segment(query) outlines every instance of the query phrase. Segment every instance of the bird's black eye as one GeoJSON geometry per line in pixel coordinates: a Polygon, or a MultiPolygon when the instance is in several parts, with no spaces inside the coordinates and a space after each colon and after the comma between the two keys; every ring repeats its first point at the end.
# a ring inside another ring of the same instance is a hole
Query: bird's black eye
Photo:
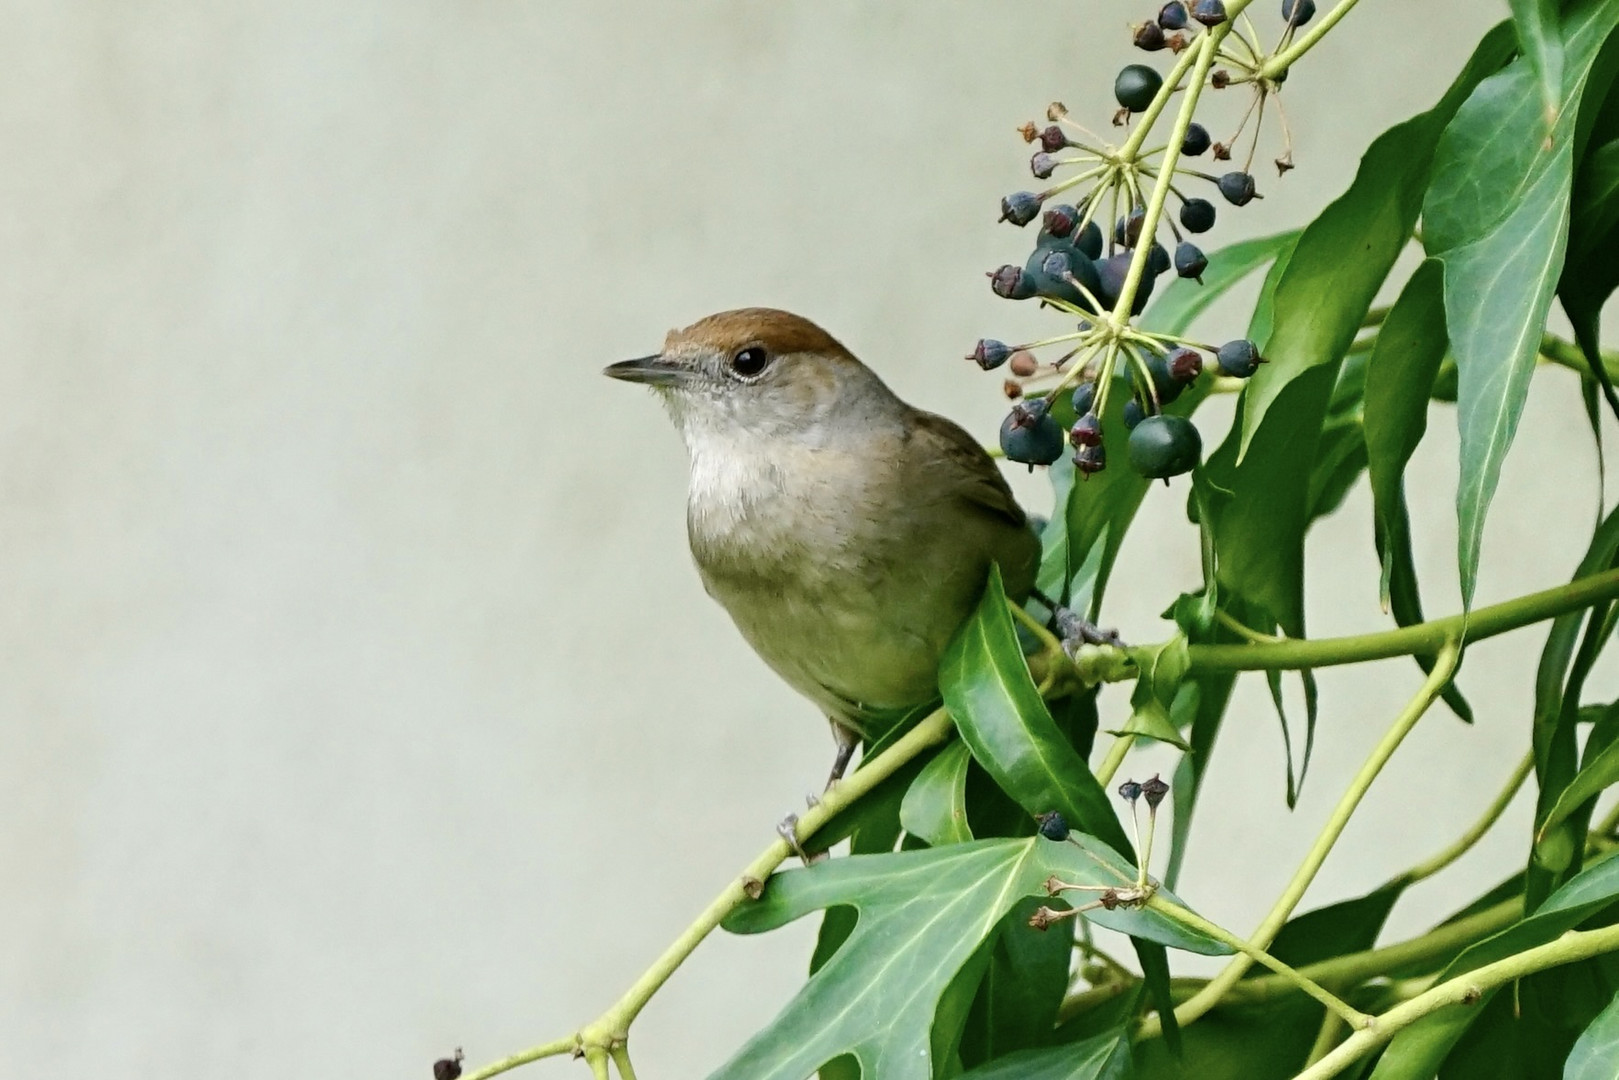
{"type": "Polygon", "coordinates": [[[731,368],[738,376],[751,377],[759,375],[769,363],[770,357],[766,349],[760,346],[749,346],[738,351],[731,359],[731,368]]]}

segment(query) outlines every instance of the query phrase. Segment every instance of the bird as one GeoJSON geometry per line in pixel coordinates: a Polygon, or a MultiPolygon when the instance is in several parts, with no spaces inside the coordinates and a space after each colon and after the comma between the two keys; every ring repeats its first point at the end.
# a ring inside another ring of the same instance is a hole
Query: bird
{"type": "Polygon", "coordinates": [[[875,738],[906,712],[936,700],[940,655],[983,596],[991,564],[998,565],[1008,597],[1019,603],[1034,590],[1041,543],[995,462],[958,424],[905,402],[847,348],[810,319],[775,308],[746,308],[715,313],[667,334],[661,352],[609,365],[604,375],[654,389],[677,427],[689,457],[687,529],[691,553],[706,592],[726,609],[747,643],[786,683],[817,706],[831,723],[836,749],[827,789],[842,777],[860,740],[875,738]]]}

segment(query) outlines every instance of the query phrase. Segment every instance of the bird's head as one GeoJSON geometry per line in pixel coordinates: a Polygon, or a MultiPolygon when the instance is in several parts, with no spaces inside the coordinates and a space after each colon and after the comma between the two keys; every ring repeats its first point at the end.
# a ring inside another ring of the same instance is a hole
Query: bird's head
{"type": "Polygon", "coordinates": [[[689,442],[704,432],[753,433],[769,437],[814,437],[823,429],[861,420],[896,401],[880,380],[833,337],[808,319],[777,309],[749,308],[713,314],[683,329],[669,331],[660,353],[610,365],[603,373],[613,378],[648,385],[659,393],[689,442]]]}

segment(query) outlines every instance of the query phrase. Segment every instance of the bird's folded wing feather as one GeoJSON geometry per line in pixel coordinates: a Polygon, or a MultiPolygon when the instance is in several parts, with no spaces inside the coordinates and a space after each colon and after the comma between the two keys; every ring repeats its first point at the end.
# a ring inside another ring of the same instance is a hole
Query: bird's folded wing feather
{"type": "Polygon", "coordinates": [[[941,461],[944,466],[939,473],[949,477],[958,496],[1019,528],[1026,527],[1027,519],[1000,470],[982,447],[962,428],[944,417],[918,410],[912,436],[919,444],[916,449],[924,460],[941,461]]]}

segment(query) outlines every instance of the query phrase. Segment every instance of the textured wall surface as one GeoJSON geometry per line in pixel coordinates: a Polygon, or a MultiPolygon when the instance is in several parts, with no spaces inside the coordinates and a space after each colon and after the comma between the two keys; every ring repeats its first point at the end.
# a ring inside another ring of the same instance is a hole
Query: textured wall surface
{"type": "MultiPolygon", "coordinates": [[[[84,2],[6,3],[0,47],[0,952],[0,1075],[8,1077],[416,1077],[458,1042],[480,1061],[562,1033],[608,1004],[819,780],[831,748],[821,721],[756,661],[700,587],[683,545],[684,460],[676,437],[649,396],[599,377],[604,363],[654,349],[667,328],[732,305],[784,305],[820,320],[910,397],[991,438],[1003,406],[995,382],[959,360],[976,337],[1035,334],[1052,320],[992,298],[980,274],[1025,249],[1028,237],[992,224],[998,195],[1027,183],[1017,126],[1055,97],[1105,123],[1112,72],[1129,58],[1125,26],[1151,3],[421,3],[204,4],[84,2]]],[[[1284,810],[1279,733],[1260,681],[1243,685],[1232,709],[1180,892],[1207,913],[1245,931],[1288,875],[1352,770],[1417,680],[1412,664],[1324,675],[1318,762],[1297,812],[1284,810]]],[[[1287,84],[1299,168],[1211,235],[1220,243],[1304,222],[1346,185],[1369,137],[1434,100],[1482,27],[1470,2],[1365,4],[1287,84]]],[[[1480,715],[1472,730],[1439,712],[1421,727],[1323,872],[1311,903],[1354,895],[1442,845],[1488,801],[1523,749],[1537,630],[1476,648],[1462,677],[1480,715]]],[[[1578,561],[1598,495],[1574,381],[1555,371],[1537,381],[1486,543],[1481,602],[1558,582],[1578,561]]],[[[810,925],[761,938],[713,940],[670,985],[636,1027],[643,1076],[699,1078],[778,1009],[802,976],[810,925]]],[[[1117,576],[1110,619],[1134,641],[1163,634],[1157,612],[1198,574],[1179,487],[1152,494],[1117,576]]],[[[1313,632],[1381,627],[1365,488],[1311,539],[1313,632]]],[[[1453,609],[1453,422],[1439,413],[1412,479],[1429,610],[1453,609]]],[[[1392,932],[1414,929],[1513,869],[1525,848],[1523,800],[1506,830],[1401,905],[1392,932]]],[[[1235,303],[1206,318],[1207,337],[1235,334],[1245,319],[1235,303]]],[[[1109,692],[1107,724],[1123,718],[1124,692],[1109,692]]],[[[1025,478],[1018,489],[1040,508],[1044,484],[1025,478]]]]}

